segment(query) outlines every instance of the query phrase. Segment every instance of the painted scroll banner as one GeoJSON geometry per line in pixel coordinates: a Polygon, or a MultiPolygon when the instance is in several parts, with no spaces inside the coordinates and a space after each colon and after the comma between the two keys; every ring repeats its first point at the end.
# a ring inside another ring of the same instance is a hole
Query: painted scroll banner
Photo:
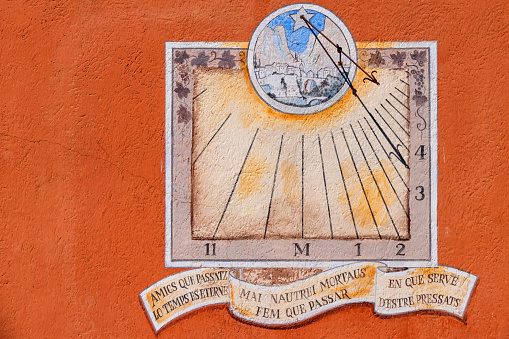
{"type": "Polygon", "coordinates": [[[342,266],[320,272],[316,269],[307,269],[299,273],[297,269],[293,269],[293,278],[298,280],[285,284],[281,284],[281,279],[274,278],[272,284],[267,283],[274,277],[269,269],[216,269],[208,268],[185,271],[168,277],[149,287],[140,293],[140,299],[156,332],[173,320],[196,309],[211,305],[228,303],[230,311],[234,316],[244,321],[266,326],[292,325],[314,317],[329,310],[349,304],[369,302],[374,304],[374,312],[383,315],[392,315],[423,310],[433,310],[446,312],[462,318],[477,279],[475,275],[457,269],[444,266],[424,268],[413,268],[395,271],[380,263],[372,262],[362,262],[342,266]]]}

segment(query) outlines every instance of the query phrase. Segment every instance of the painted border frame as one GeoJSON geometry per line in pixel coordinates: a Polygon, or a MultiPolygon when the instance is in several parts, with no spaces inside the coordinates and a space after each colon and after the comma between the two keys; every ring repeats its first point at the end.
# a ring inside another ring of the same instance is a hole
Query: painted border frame
{"type": "MultiPolygon", "coordinates": [[[[430,129],[430,229],[429,260],[390,260],[370,259],[348,260],[328,260],[324,261],[314,260],[208,260],[173,260],[172,255],[172,215],[173,211],[172,196],[172,164],[172,136],[169,132],[173,129],[172,108],[172,70],[173,66],[171,56],[173,48],[229,48],[246,49],[248,43],[236,42],[166,42],[165,69],[166,103],[165,108],[165,228],[165,267],[261,267],[293,267],[297,268],[306,267],[318,267],[322,268],[333,267],[357,261],[375,261],[384,263],[392,267],[419,267],[436,266],[438,262],[437,247],[438,243],[437,224],[437,190],[438,178],[437,155],[437,139],[438,135],[437,118],[437,41],[422,41],[420,42],[395,42],[390,48],[429,48],[430,53],[429,58],[430,82],[430,113],[429,117],[430,129]]],[[[382,48],[378,42],[360,42],[361,48],[382,48]]]]}

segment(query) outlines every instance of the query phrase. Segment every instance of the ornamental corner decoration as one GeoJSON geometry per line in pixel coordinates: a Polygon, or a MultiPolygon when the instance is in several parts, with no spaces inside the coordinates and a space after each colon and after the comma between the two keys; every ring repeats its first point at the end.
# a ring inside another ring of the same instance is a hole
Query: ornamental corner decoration
{"type": "Polygon", "coordinates": [[[166,217],[165,266],[195,268],[168,277],[140,292],[140,299],[156,332],[181,315],[212,304],[228,304],[231,315],[251,323],[271,327],[294,325],[331,309],[352,303],[371,302],[376,314],[391,315],[426,310],[442,311],[463,318],[477,278],[474,274],[437,264],[437,42],[356,42],[346,25],[336,14],[318,5],[304,3],[285,6],[268,15],[256,28],[249,42],[166,42],[166,217]]]}

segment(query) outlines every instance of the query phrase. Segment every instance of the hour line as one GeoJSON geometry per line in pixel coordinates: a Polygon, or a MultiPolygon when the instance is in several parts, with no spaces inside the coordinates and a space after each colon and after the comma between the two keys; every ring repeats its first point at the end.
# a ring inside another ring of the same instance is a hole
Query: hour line
{"type": "Polygon", "coordinates": [[[318,139],[320,154],[321,158],[322,170],[324,183],[325,189],[325,195],[327,204],[329,221],[330,226],[331,238],[331,239],[335,238],[333,236],[333,230],[332,225],[330,208],[329,203],[328,195],[326,178],[325,173],[323,158],[321,143],[320,137],[318,134],[318,139]]]}
{"type": "Polygon", "coordinates": [[[409,191],[410,191],[409,188],[402,177],[398,170],[393,161],[385,149],[383,145],[374,131],[369,122],[365,117],[364,119],[370,128],[370,129],[375,137],[382,148],[384,152],[396,171],[401,180],[407,189],[409,191]]]}
{"type": "Polygon", "coordinates": [[[379,231],[378,225],[376,221],[373,213],[365,190],[354,159],[351,151],[346,138],[343,128],[341,128],[342,133],[348,150],[355,169],[358,178],[365,197],[367,203],[373,220],[376,227],[376,229],[380,239],[382,239],[381,235],[379,231]]]}
{"type": "Polygon", "coordinates": [[[202,150],[198,155],[194,161],[193,160],[192,166],[194,166],[197,161],[202,154],[212,141],[224,125],[231,115],[231,113],[230,113],[213,135],[202,150]]]}
{"type": "Polygon", "coordinates": [[[366,164],[368,168],[376,186],[384,205],[389,217],[398,237],[400,240],[400,236],[392,217],[389,210],[380,188],[368,162],[362,147],[357,137],[352,125],[350,124],[351,129],[354,136],[360,149],[366,164]]]}
{"type": "Polygon", "coordinates": [[[194,97],[193,96],[193,100],[194,100],[206,91],[208,89],[205,89],[202,91],[194,97]]]}
{"type": "Polygon", "coordinates": [[[256,137],[259,130],[259,128],[258,128],[255,133],[244,160],[244,161],[240,170],[238,174],[235,182],[227,202],[220,219],[216,228],[213,235],[213,238],[215,238],[216,234],[227,210],[229,204],[234,193],[236,187],[240,178],[241,174],[249,155],[253,145],[256,137]]]}
{"type": "Polygon", "coordinates": [[[301,142],[302,148],[302,153],[301,172],[301,235],[303,239],[304,237],[304,135],[302,135],[302,144],[301,142]]]}
{"type": "Polygon", "coordinates": [[[410,85],[406,82],[400,79],[401,82],[408,86],[410,85]]]}
{"type": "Polygon", "coordinates": [[[395,146],[391,140],[387,135],[373,115],[364,104],[362,100],[357,96],[357,98],[365,110],[371,118],[384,137],[392,148],[393,150],[392,154],[407,168],[409,168],[408,164],[407,164],[397,146],[395,146]]]}
{"type": "Polygon", "coordinates": [[[398,88],[396,86],[395,88],[396,90],[403,95],[408,98],[409,98],[409,96],[398,88]]]}
{"type": "Polygon", "coordinates": [[[359,239],[359,237],[355,221],[354,215],[352,209],[350,200],[343,173],[341,164],[339,158],[336,145],[332,131],[331,132],[331,136],[333,143],[338,163],[342,179],[343,184],[345,191],[349,207],[351,214],[354,227],[357,239],[359,239]]]}
{"type": "Polygon", "coordinates": [[[393,185],[388,175],[375,150],[365,132],[364,129],[361,124],[359,120],[358,123],[370,147],[384,173],[389,183],[399,202],[404,211],[408,218],[409,218],[408,212],[406,210],[403,204],[398,195],[396,190],[393,185]]]}
{"type": "MultiPolygon", "coordinates": [[[[409,122],[409,121],[395,106],[387,99],[384,100],[401,116],[405,121],[409,122]]],[[[389,93],[390,95],[394,97],[392,93],[389,93]]]]}
{"type": "MultiPolygon", "coordinates": [[[[402,146],[408,151],[409,151],[408,147],[403,143],[401,139],[398,135],[387,122],[377,109],[375,107],[375,110],[380,117],[392,132],[396,137],[402,146]]],[[[383,108],[383,105],[382,106],[383,108]]]]}
{"type": "MultiPolygon", "coordinates": [[[[394,117],[385,107],[383,104],[380,104],[381,106],[387,113],[397,124],[409,137],[409,133],[406,130],[394,117]]],[[[387,122],[385,123],[388,125],[390,125],[387,122]]],[[[380,116],[380,113],[379,114],[380,116]]],[[[398,138],[399,140],[399,137],[398,138]]],[[[400,141],[401,143],[401,140],[400,141]]]]}
{"type": "MultiPolygon", "coordinates": [[[[402,102],[391,93],[389,93],[394,99],[404,107],[410,111],[410,108],[402,103],[402,102]]],[[[407,121],[409,120],[404,117],[407,121]]]]}
{"type": "Polygon", "coordinates": [[[277,175],[278,170],[278,166],[280,158],[284,134],[281,137],[280,145],[277,160],[275,169],[274,173],[273,184],[269,205],[264,234],[264,238],[266,238],[267,231],[270,214],[272,201],[273,197],[274,191],[277,175]]]}

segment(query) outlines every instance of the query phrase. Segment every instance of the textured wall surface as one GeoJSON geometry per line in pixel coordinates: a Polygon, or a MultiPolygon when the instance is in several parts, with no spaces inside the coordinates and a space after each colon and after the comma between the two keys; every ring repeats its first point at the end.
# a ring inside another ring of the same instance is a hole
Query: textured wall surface
{"type": "MultiPolygon", "coordinates": [[[[57,1],[2,1],[0,8],[0,306],[0,338],[52,337],[155,337],[138,299],[138,293],[152,283],[179,270],[164,269],[164,41],[248,41],[254,28],[267,14],[288,2],[278,1],[77,1],[64,3],[57,1]]],[[[501,338],[509,336],[508,298],[509,250],[508,224],[509,146],[507,107],[509,32],[509,4],[506,0],[472,1],[317,1],[343,18],[357,41],[438,40],[439,193],[438,204],[439,262],[474,273],[480,277],[468,308],[465,324],[452,316],[427,314],[380,318],[367,306],[332,312],[307,325],[287,330],[269,330],[241,323],[230,316],[225,306],[202,310],[180,319],[161,332],[160,338],[233,336],[240,337],[406,337],[480,337],[501,338]]]]}

